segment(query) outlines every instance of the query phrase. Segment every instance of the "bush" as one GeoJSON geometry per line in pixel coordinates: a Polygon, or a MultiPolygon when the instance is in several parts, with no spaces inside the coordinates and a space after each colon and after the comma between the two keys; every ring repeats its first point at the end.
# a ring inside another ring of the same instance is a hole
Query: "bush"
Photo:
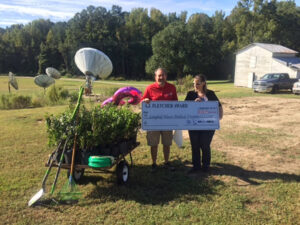
{"type": "MultiPolygon", "coordinates": [[[[69,103],[72,104],[76,103],[78,98],[78,92],[71,92],[69,95],[69,103]]],[[[82,100],[83,102],[83,99],[82,100]]]]}
{"type": "Polygon", "coordinates": [[[31,98],[30,96],[16,95],[12,95],[8,94],[10,95],[2,95],[0,99],[0,108],[3,109],[18,109],[27,108],[31,106],[32,105],[31,98]]]}
{"type": "Polygon", "coordinates": [[[68,73],[67,73],[64,75],[68,78],[72,78],[74,76],[72,74],[68,73]]]}
{"type": "Polygon", "coordinates": [[[82,106],[78,115],[76,127],[75,125],[75,119],[71,121],[72,110],[69,110],[57,116],[51,115],[46,117],[49,142],[50,145],[57,145],[61,139],[65,139],[68,137],[72,137],[68,147],[71,148],[74,140],[75,133],[77,133],[78,141],[78,145],[83,149],[91,149],[98,146],[113,145],[129,139],[136,138],[137,133],[141,125],[141,117],[139,113],[133,113],[129,107],[123,107],[107,106],[103,108],[95,107],[89,110],[82,106]]]}
{"type": "Polygon", "coordinates": [[[46,103],[45,98],[38,96],[34,96],[36,97],[33,97],[32,101],[32,105],[35,109],[37,107],[41,107],[45,105],[46,105],[46,103]]]}
{"type": "Polygon", "coordinates": [[[69,94],[68,90],[64,89],[61,87],[60,86],[56,87],[56,85],[52,85],[47,91],[47,97],[52,104],[54,103],[58,103],[61,99],[62,100],[66,99],[69,95],[69,94]]]}
{"type": "Polygon", "coordinates": [[[61,88],[59,91],[59,95],[61,99],[65,99],[69,97],[69,91],[66,89],[61,88]]]}
{"type": "Polygon", "coordinates": [[[21,96],[14,96],[12,99],[12,108],[14,109],[18,109],[27,108],[31,106],[31,97],[29,96],[25,96],[19,95],[21,96]]]}
{"type": "Polygon", "coordinates": [[[192,75],[188,75],[182,78],[177,80],[175,84],[176,86],[177,93],[182,94],[184,94],[193,89],[193,79],[194,79],[192,75]]]}
{"type": "Polygon", "coordinates": [[[11,109],[11,105],[9,96],[11,95],[3,95],[5,94],[1,95],[0,102],[0,108],[3,109],[11,109]]]}
{"type": "Polygon", "coordinates": [[[55,86],[56,85],[53,85],[49,88],[48,89],[46,95],[48,99],[49,99],[51,103],[54,103],[58,102],[59,98],[58,92],[55,86]]]}

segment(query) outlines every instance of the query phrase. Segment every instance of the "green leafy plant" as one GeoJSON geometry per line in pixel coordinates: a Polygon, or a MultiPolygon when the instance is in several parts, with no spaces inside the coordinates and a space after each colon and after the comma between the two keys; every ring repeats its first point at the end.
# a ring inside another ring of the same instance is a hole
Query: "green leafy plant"
{"type": "Polygon", "coordinates": [[[114,145],[126,140],[135,139],[138,131],[141,125],[141,118],[140,113],[135,113],[128,107],[107,106],[103,108],[97,106],[89,110],[82,106],[77,116],[77,122],[71,121],[71,114],[72,110],[70,109],[63,113],[57,116],[51,115],[46,117],[49,142],[50,145],[56,145],[61,139],[65,139],[69,136],[71,139],[69,148],[71,146],[72,140],[76,131],[78,138],[78,145],[83,149],[90,149],[101,146],[114,145]]]}

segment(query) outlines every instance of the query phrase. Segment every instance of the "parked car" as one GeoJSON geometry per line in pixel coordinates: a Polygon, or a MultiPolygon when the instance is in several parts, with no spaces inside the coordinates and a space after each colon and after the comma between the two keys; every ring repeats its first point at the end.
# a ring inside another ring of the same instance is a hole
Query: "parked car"
{"type": "Polygon", "coordinates": [[[282,89],[288,89],[292,90],[293,86],[294,83],[298,81],[298,79],[291,79],[287,73],[267,73],[269,74],[265,74],[260,80],[254,81],[253,86],[254,93],[255,92],[266,92],[275,93],[282,89]]]}
{"type": "Polygon", "coordinates": [[[297,83],[296,81],[293,86],[293,90],[292,90],[294,94],[300,94],[300,78],[297,83]]]}

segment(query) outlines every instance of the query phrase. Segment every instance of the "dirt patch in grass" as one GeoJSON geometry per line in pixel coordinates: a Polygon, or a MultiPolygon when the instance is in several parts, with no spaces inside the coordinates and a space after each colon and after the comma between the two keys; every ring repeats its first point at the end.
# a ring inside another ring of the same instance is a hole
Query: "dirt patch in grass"
{"type": "MultiPolygon", "coordinates": [[[[227,159],[235,165],[247,170],[256,171],[264,171],[280,173],[296,174],[300,175],[300,99],[285,99],[269,96],[271,97],[251,97],[227,99],[221,99],[224,110],[224,116],[221,122],[221,129],[217,131],[212,143],[212,149],[225,153],[227,159]]],[[[186,130],[183,137],[188,139],[188,134],[186,130]]]]}

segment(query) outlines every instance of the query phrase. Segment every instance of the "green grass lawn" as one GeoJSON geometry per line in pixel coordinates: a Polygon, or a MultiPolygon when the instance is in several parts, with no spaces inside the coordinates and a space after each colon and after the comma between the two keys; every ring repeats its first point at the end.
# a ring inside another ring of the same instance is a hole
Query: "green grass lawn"
{"type": "MultiPolygon", "coordinates": [[[[177,170],[172,172],[160,167],[157,173],[151,174],[151,160],[148,146],[145,141],[145,133],[139,132],[138,137],[139,145],[132,153],[133,165],[129,182],[124,186],[117,186],[115,173],[98,173],[90,168],[86,171],[83,183],[78,186],[84,197],[76,204],[68,205],[49,203],[50,196],[46,195],[42,205],[28,208],[27,204],[32,195],[41,189],[41,181],[46,170],[45,163],[53,149],[47,146],[47,137],[45,119],[45,114],[57,114],[62,112],[69,106],[62,105],[49,107],[34,108],[19,110],[0,110],[0,148],[1,152],[0,163],[0,218],[1,224],[181,224],[237,224],[300,224],[300,199],[299,170],[292,174],[257,171],[252,171],[235,165],[217,149],[212,149],[212,171],[208,174],[203,173],[197,176],[187,176],[187,171],[191,163],[191,150],[187,139],[182,149],[172,145],[170,160],[177,170]],[[243,179],[248,185],[242,185],[237,181],[243,179]]],[[[254,141],[261,141],[275,131],[264,129],[250,128],[242,134],[229,133],[223,137],[234,146],[252,145],[254,141]]],[[[249,97],[254,96],[269,97],[270,95],[253,93],[250,89],[234,87],[232,83],[210,81],[209,89],[215,90],[219,98],[249,97]]],[[[36,86],[31,78],[18,78],[21,94],[43,93],[43,89],[36,86]]],[[[116,88],[128,85],[128,82],[99,81],[94,83],[95,94],[103,89],[116,88]]],[[[62,85],[68,89],[77,91],[82,82],[62,79],[57,81],[57,85],[62,85]]],[[[62,170],[60,175],[56,192],[67,182],[66,170],[62,170]]],[[[0,94],[7,93],[7,77],[0,77],[0,94]]],[[[151,82],[136,82],[130,84],[142,89],[151,82]]],[[[48,181],[48,191],[54,179],[55,167],[48,181]]],[[[283,93],[275,96],[280,97],[295,98],[292,94],[283,93]]],[[[158,165],[163,163],[162,152],[159,148],[158,165]]]]}

